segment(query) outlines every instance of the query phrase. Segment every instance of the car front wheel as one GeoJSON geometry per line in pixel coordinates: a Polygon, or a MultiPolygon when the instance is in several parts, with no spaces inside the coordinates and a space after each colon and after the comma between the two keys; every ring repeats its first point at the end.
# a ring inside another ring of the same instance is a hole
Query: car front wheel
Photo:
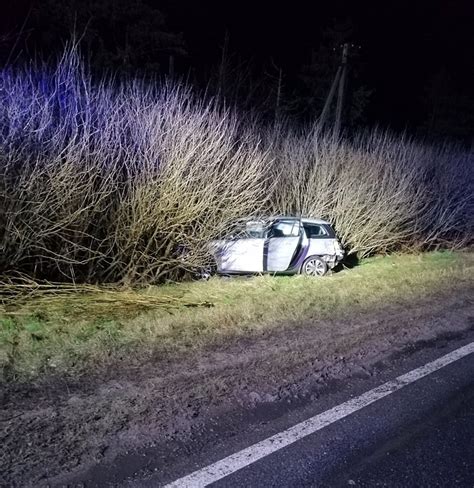
{"type": "Polygon", "coordinates": [[[312,256],[305,260],[303,264],[301,269],[301,273],[307,276],[324,276],[328,270],[328,266],[324,260],[317,256],[312,256]]]}

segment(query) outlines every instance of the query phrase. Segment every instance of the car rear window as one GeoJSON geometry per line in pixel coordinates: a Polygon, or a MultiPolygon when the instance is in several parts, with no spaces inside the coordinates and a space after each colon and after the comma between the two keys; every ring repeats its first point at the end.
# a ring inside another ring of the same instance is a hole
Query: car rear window
{"type": "Polygon", "coordinates": [[[321,225],[315,224],[304,224],[304,228],[307,236],[309,238],[328,237],[328,233],[326,229],[321,225]]]}

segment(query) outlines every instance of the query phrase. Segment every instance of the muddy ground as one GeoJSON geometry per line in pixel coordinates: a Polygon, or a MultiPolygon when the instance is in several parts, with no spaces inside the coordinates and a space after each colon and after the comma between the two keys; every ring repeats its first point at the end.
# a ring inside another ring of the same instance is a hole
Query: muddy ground
{"type": "Polygon", "coordinates": [[[161,355],[152,362],[140,365],[133,358],[105,371],[93,372],[74,381],[68,378],[48,378],[39,383],[23,385],[2,385],[0,486],[62,486],[70,473],[80,473],[98,463],[112,461],[123,453],[170,440],[187,441],[210,418],[240,409],[251,409],[262,403],[284,402],[314,394],[315,389],[333,380],[368,373],[371,366],[417,342],[455,335],[474,328],[474,296],[472,287],[436,295],[408,306],[404,304],[383,307],[377,311],[332,321],[320,321],[316,315],[307,321],[244,338],[237,338],[180,356],[161,355]]]}

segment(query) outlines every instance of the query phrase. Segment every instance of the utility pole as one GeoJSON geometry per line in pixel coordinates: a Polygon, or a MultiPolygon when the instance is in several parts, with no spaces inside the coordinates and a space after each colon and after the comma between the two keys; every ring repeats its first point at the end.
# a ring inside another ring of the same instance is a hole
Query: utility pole
{"type": "Polygon", "coordinates": [[[174,56],[173,54],[169,54],[169,62],[168,71],[168,75],[170,78],[174,78],[174,64],[175,66],[174,60],[174,56]]]}
{"type": "Polygon", "coordinates": [[[224,42],[221,53],[221,60],[219,68],[218,81],[218,91],[220,96],[225,96],[225,88],[227,72],[227,59],[228,55],[229,33],[226,29],[225,35],[224,42]]]}
{"type": "Polygon", "coordinates": [[[334,129],[334,137],[338,138],[340,131],[341,123],[341,119],[343,104],[344,92],[345,82],[347,67],[347,61],[349,48],[349,44],[345,43],[343,46],[341,67],[342,71],[339,85],[337,102],[336,111],[336,115],[334,129]]]}
{"type": "Polygon", "coordinates": [[[347,63],[349,52],[349,44],[345,43],[342,47],[342,56],[341,63],[338,68],[327,98],[324,105],[319,121],[319,127],[322,129],[327,118],[336,90],[337,88],[337,100],[334,126],[333,131],[333,136],[338,137],[340,132],[344,97],[344,93],[347,69],[347,63]]]}
{"type": "Polygon", "coordinates": [[[282,70],[283,69],[279,68],[279,72],[277,90],[276,98],[275,111],[275,121],[277,121],[279,117],[281,101],[282,81],[282,70]]]}
{"type": "Polygon", "coordinates": [[[330,107],[337,87],[339,83],[339,79],[341,74],[341,66],[339,66],[335,77],[331,86],[330,91],[324,105],[323,110],[320,117],[319,122],[320,127],[322,128],[329,112],[330,107]]]}

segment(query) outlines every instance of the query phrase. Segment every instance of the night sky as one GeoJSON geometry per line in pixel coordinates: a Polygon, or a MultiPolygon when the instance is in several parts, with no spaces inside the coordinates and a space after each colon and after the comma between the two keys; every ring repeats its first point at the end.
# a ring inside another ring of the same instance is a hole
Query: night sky
{"type": "MultiPolygon", "coordinates": [[[[165,16],[167,29],[181,33],[184,39],[186,54],[176,60],[177,69],[184,75],[191,71],[202,81],[219,62],[226,34],[229,52],[238,59],[251,62],[253,66],[274,66],[282,69],[285,92],[298,96],[298,77],[304,65],[311,62],[313,53],[325,42],[324,31],[342,23],[351,26],[350,41],[359,46],[358,56],[352,61],[358,82],[370,90],[370,98],[365,109],[364,124],[388,126],[396,130],[414,130],[428,120],[438,100],[444,100],[443,122],[439,129],[449,135],[468,137],[473,126],[474,90],[474,3],[468,0],[442,1],[438,0],[360,1],[301,2],[295,0],[281,3],[264,1],[212,2],[208,1],[148,0],[149,4],[159,9],[165,16]]],[[[3,38],[9,37],[3,47],[4,59],[14,37],[12,33],[19,32],[31,5],[41,6],[41,2],[18,0],[3,8],[3,38]]],[[[32,40],[41,28],[28,19],[25,29],[29,37],[29,50],[41,50],[41,42],[32,46],[32,40]]]]}

